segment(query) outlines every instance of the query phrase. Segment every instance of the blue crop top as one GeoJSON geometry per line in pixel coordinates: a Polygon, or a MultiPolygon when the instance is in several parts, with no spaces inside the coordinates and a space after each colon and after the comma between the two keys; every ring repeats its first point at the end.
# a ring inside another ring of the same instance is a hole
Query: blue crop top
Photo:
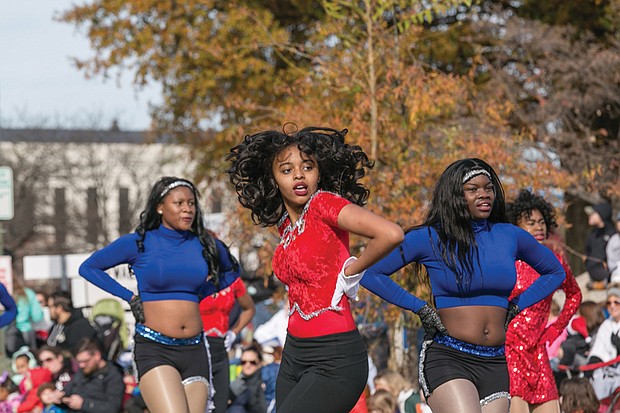
{"type": "Polygon", "coordinates": [[[490,223],[485,220],[473,221],[473,227],[478,248],[479,262],[473,260],[473,273],[469,286],[458,288],[455,274],[444,262],[439,251],[439,237],[434,228],[424,227],[418,228],[407,233],[401,247],[394,250],[389,255],[367,270],[361,282],[364,287],[387,301],[400,307],[416,312],[427,303],[409,293],[388,277],[411,262],[417,262],[425,266],[429,277],[437,309],[471,305],[494,306],[507,308],[509,296],[516,282],[515,260],[522,260],[535,269],[541,276],[532,285],[512,301],[522,310],[536,303],[555,291],[565,279],[564,269],[551,250],[541,244],[527,232],[520,228],[510,224],[500,223],[490,223]]]}
{"type": "Polygon", "coordinates": [[[191,232],[168,229],[162,225],[158,229],[147,231],[144,240],[144,252],[138,252],[137,241],[140,236],[136,233],[124,235],[105,247],[93,253],[79,268],[80,275],[103,290],[124,300],[129,302],[134,293],[120,284],[104,271],[121,264],[130,264],[137,280],[139,295],[143,301],[182,300],[197,302],[201,299],[229,286],[239,275],[239,271],[231,261],[223,244],[216,239],[220,263],[220,273],[219,288],[206,280],[209,268],[202,254],[203,247],[198,238],[191,232]]]}

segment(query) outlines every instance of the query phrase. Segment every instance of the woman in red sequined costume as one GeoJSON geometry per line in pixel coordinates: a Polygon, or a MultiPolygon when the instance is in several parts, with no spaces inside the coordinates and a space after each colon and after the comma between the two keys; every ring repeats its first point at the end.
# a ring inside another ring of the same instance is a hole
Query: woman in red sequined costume
{"type": "Polygon", "coordinates": [[[368,373],[367,351],[352,316],[348,299],[355,297],[363,272],[402,242],[404,235],[400,227],[361,207],[366,202],[369,191],[358,181],[372,164],[359,146],[345,144],[345,132],[326,128],[306,128],[290,134],[274,131],[266,131],[245,137],[243,142],[231,149],[229,174],[242,205],[251,210],[254,221],[263,226],[277,226],[281,237],[273,259],[273,270],[280,280],[288,286],[289,316],[286,341],[276,384],[276,412],[281,413],[343,413],[351,410],[364,390],[368,373]],[[368,243],[359,257],[351,257],[349,250],[349,233],[369,238],[368,243]]]}
{"type": "MultiPolygon", "coordinates": [[[[560,413],[558,392],[546,350],[546,343],[553,343],[560,335],[580,305],[582,295],[579,287],[561,251],[552,248],[566,271],[566,279],[560,288],[565,293],[566,299],[563,307],[556,320],[547,326],[551,307],[552,295],[540,302],[524,310],[515,317],[510,324],[507,333],[505,347],[510,380],[511,413],[560,413]]],[[[533,194],[527,190],[522,190],[516,200],[508,206],[507,210],[510,221],[529,232],[541,243],[545,243],[551,230],[557,226],[553,207],[541,197],[533,194]]],[[[510,299],[527,289],[539,276],[530,266],[521,261],[516,261],[517,281],[510,299]]]]}

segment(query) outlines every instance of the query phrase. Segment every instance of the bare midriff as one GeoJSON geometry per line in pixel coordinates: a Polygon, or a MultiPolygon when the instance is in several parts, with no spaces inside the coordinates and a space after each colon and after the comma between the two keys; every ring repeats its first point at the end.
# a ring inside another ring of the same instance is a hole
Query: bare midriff
{"type": "Polygon", "coordinates": [[[173,338],[187,338],[196,336],[202,332],[202,323],[199,311],[199,307],[198,303],[182,300],[166,300],[162,301],[149,301],[143,303],[145,316],[145,321],[144,325],[151,329],[173,338]]]}
{"type": "Polygon", "coordinates": [[[443,324],[446,328],[450,336],[462,341],[478,345],[491,346],[499,346],[504,344],[505,338],[504,324],[506,316],[506,311],[504,308],[492,306],[463,306],[440,309],[438,312],[443,324]]]}

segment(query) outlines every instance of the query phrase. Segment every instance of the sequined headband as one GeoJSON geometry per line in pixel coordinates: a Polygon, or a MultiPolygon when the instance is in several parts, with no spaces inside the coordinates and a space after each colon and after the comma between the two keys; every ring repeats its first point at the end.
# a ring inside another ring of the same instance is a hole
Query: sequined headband
{"type": "Polygon", "coordinates": [[[171,190],[179,186],[185,186],[189,188],[193,191],[194,191],[194,187],[189,183],[185,181],[178,180],[173,182],[164,188],[159,197],[159,199],[161,199],[171,190]]]}
{"type": "Polygon", "coordinates": [[[462,181],[463,185],[465,183],[476,176],[480,175],[482,174],[487,176],[490,180],[492,179],[490,173],[484,169],[475,169],[466,173],[462,181]]]}

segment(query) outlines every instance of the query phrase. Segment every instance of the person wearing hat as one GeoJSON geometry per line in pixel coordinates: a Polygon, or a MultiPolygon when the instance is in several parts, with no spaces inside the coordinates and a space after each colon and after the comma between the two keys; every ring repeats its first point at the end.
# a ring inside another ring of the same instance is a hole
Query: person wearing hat
{"type": "MultiPolygon", "coordinates": [[[[589,355],[588,364],[613,362],[620,354],[620,289],[615,287],[607,289],[607,296],[606,305],[610,316],[600,325],[593,342],[589,355]]],[[[614,390],[620,386],[620,365],[616,362],[594,368],[592,375],[591,382],[599,400],[610,396],[614,390]]]]}
{"type": "Polygon", "coordinates": [[[616,231],[611,219],[611,206],[607,203],[600,203],[592,206],[586,206],[584,209],[588,217],[588,225],[592,227],[587,239],[585,249],[585,265],[591,281],[587,284],[589,289],[601,290],[606,288],[610,274],[607,268],[606,257],[606,247],[609,240],[616,231]]]}
{"type": "Polygon", "coordinates": [[[607,290],[607,295],[606,306],[610,316],[602,323],[597,332],[593,341],[589,355],[588,364],[600,362],[607,362],[617,357],[620,353],[620,288],[614,287],[607,290]]]}
{"type": "Polygon", "coordinates": [[[606,250],[607,267],[610,274],[610,282],[612,286],[620,287],[620,211],[616,216],[616,220],[615,225],[616,233],[612,235],[607,243],[606,250]]]}

